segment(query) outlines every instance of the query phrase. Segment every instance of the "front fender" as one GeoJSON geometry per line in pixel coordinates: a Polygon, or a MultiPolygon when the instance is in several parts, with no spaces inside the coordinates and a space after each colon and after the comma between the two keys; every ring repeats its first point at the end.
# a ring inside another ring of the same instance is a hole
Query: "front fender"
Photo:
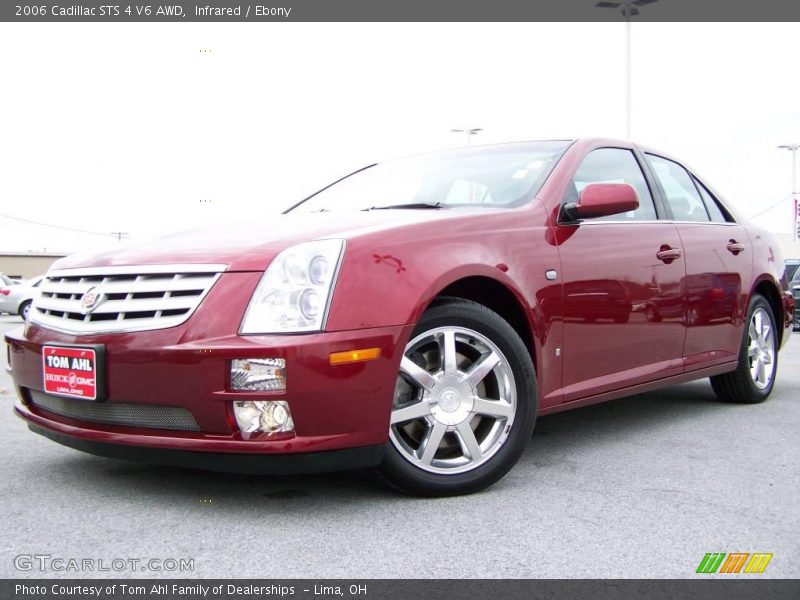
{"type": "Polygon", "coordinates": [[[545,242],[546,227],[503,226],[493,227],[489,224],[480,233],[451,227],[445,232],[406,230],[400,235],[367,236],[349,240],[334,292],[326,329],[334,331],[416,323],[432,300],[448,285],[468,277],[486,277],[503,285],[513,293],[531,319],[531,309],[537,305],[536,291],[552,284],[544,278],[545,270],[558,267],[557,249],[545,242]]]}
{"type": "Polygon", "coordinates": [[[451,284],[472,277],[487,278],[502,285],[513,294],[522,309],[531,332],[542,406],[559,402],[561,398],[549,396],[561,388],[560,349],[563,345],[562,308],[563,297],[561,282],[548,280],[544,274],[549,270],[561,271],[557,247],[548,241],[547,217],[544,210],[532,209],[527,215],[511,210],[504,221],[493,220],[489,215],[480,222],[478,232],[448,223],[446,231],[411,231],[379,237],[361,237],[349,240],[334,294],[327,324],[327,331],[416,324],[429,304],[451,284]]]}

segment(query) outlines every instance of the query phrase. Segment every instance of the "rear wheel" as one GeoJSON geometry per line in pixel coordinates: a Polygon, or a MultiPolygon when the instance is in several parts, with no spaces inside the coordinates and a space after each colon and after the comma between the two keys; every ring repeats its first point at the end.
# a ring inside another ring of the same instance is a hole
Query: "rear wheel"
{"type": "Polygon", "coordinates": [[[536,410],[535,378],[530,356],[525,345],[511,326],[497,314],[482,305],[459,299],[443,299],[425,313],[405,349],[395,388],[386,458],[380,470],[386,480],[400,491],[416,495],[439,496],[469,493],[485,488],[500,479],[516,462],[524,450],[533,430],[536,410]]]}
{"type": "Polygon", "coordinates": [[[745,330],[741,346],[738,365],[735,371],[709,378],[717,396],[724,401],[739,403],[756,403],[764,401],[772,391],[777,370],[778,350],[778,331],[771,306],[763,296],[754,294],[749,305],[745,330]]]}

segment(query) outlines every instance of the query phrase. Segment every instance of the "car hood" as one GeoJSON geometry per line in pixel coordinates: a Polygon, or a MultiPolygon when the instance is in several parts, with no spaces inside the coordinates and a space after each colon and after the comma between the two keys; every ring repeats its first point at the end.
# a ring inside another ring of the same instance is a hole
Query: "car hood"
{"type": "Polygon", "coordinates": [[[183,232],[137,244],[131,244],[119,249],[91,255],[72,255],[57,261],[52,269],[169,264],[228,264],[228,271],[263,271],[277,253],[293,244],[317,239],[336,238],[346,239],[404,227],[433,226],[443,220],[477,218],[497,209],[460,209],[408,209],[353,212],[294,213],[277,215],[252,223],[218,226],[183,232]]]}

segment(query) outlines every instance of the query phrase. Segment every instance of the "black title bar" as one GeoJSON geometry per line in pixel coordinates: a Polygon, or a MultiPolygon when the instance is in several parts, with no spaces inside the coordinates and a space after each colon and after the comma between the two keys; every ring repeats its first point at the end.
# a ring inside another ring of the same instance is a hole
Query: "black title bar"
{"type": "Polygon", "coordinates": [[[626,13],[624,1],[600,2],[596,0],[284,0],[253,2],[230,0],[183,1],[157,3],[148,1],[122,2],[90,0],[28,1],[2,0],[0,4],[0,21],[17,22],[240,22],[385,22],[397,21],[418,22],[473,22],[620,21],[626,18],[636,21],[667,22],[743,22],[800,21],[800,3],[796,0],[657,0],[639,4],[634,2],[626,13]]]}
{"type": "Polygon", "coordinates": [[[282,600],[287,598],[317,600],[407,600],[411,598],[430,600],[495,600],[500,597],[506,600],[590,600],[696,600],[796,600],[800,595],[800,580],[757,579],[750,575],[729,579],[708,579],[702,576],[686,580],[423,580],[377,580],[363,579],[341,580],[153,579],[32,579],[0,580],[0,597],[4,600],[282,600]]]}

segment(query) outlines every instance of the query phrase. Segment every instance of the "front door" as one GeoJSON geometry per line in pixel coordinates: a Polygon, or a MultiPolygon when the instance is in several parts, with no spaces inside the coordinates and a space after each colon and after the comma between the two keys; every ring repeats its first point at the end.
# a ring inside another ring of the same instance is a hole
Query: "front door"
{"type": "Polygon", "coordinates": [[[565,402],[680,373],[685,332],[682,316],[682,283],[685,273],[681,240],[673,223],[660,221],[649,185],[637,157],[630,149],[600,148],[589,153],[578,167],[566,192],[564,202],[576,202],[581,189],[592,183],[628,183],[637,191],[639,207],[636,211],[583,221],[577,225],[558,225],[564,299],[563,398],[565,402]]]}

